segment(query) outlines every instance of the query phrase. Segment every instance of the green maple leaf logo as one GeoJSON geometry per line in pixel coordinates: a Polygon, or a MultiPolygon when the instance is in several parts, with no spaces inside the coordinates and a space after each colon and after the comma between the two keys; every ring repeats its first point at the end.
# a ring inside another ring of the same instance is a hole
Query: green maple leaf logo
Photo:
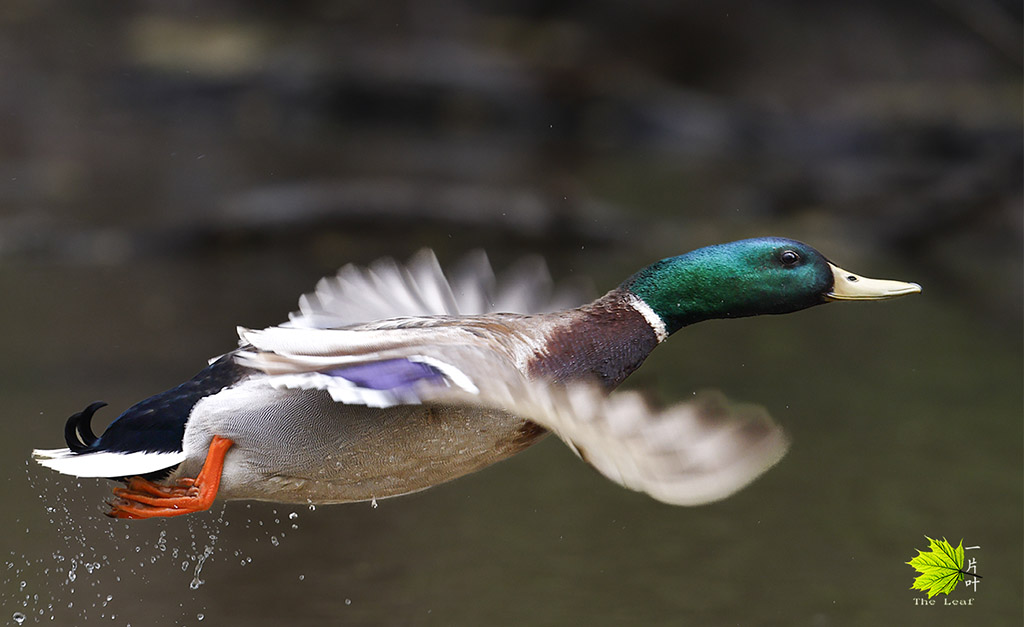
{"type": "Polygon", "coordinates": [[[966,574],[977,578],[981,576],[963,571],[964,558],[963,539],[955,549],[944,537],[940,542],[925,535],[929,542],[929,552],[918,551],[918,555],[906,562],[920,573],[910,588],[927,592],[929,599],[940,593],[948,594],[953,591],[958,583],[964,580],[966,574]]]}

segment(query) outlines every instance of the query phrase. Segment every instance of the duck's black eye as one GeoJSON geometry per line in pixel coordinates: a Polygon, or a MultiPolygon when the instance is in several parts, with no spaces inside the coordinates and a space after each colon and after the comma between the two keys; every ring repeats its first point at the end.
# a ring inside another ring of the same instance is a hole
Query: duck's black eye
{"type": "Polygon", "coordinates": [[[792,250],[785,250],[780,253],[779,258],[783,265],[789,267],[796,265],[800,260],[800,255],[796,252],[792,250]]]}

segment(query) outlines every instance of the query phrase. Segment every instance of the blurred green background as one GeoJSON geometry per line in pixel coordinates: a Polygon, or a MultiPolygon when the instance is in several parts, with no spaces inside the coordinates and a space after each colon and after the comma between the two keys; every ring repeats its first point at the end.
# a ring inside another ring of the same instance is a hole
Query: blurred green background
{"type": "Polygon", "coordinates": [[[1022,88],[1021,4],[991,0],[828,2],[517,2],[511,1],[122,3],[7,0],[0,9],[0,392],[4,407],[3,605],[7,624],[226,625],[742,625],[1021,624],[1024,530],[1022,400],[1022,88]],[[121,522],[100,515],[110,484],[59,476],[28,462],[30,449],[61,446],[64,419],[95,399],[108,400],[107,420],[134,402],[176,384],[234,345],[236,324],[257,327],[282,321],[301,293],[343,264],[432,247],[447,264],[474,248],[485,248],[498,268],[527,253],[544,253],[556,277],[589,281],[602,292],[650,261],[712,243],[771,233],[806,240],[851,272],[921,282],[925,293],[890,303],[831,305],[788,316],[703,323],[678,334],[626,382],[668,404],[708,387],[766,407],[792,436],[793,449],[780,465],[732,499],[700,508],[673,508],[617,487],[590,470],[553,438],[500,465],[423,493],[370,505],[306,508],[234,501],[187,520],[121,522]],[[984,581],[949,598],[974,600],[972,607],[916,607],[909,560],[927,535],[972,545],[984,581]]]}

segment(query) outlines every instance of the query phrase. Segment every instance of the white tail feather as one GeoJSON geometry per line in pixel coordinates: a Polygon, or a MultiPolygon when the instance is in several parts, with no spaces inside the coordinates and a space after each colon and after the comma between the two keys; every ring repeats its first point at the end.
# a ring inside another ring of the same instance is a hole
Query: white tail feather
{"type": "Polygon", "coordinates": [[[63,474],[84,477],[124,477],[142,475],[171,468],[185,460],[186,456],[185,452],[132,452],[128,453],[106,451],[90,452],[78,454],[65,448],[61,449],[33,450],[33,458],[40,464],[63,474]]]}

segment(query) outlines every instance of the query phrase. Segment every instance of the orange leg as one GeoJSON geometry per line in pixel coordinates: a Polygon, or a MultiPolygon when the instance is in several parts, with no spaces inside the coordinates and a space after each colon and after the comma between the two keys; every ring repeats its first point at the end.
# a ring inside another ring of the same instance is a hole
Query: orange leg
{"type": "Polygon", "coordinates": [[[219,487],[226,453],[234,443],[229,439],[214,435],[211,441],[206,459],[200,472],[196,478],[181,478],[175,486],[166,486],[154,483],[140,477],[131,477],[124,488],[116,488],[112,491],[118,499],[110,504],[112,510],[106,515],[117,518],[137,519],[157,517],[168,517],[203,511],[211,507],[216,497],[219,487]]]}

